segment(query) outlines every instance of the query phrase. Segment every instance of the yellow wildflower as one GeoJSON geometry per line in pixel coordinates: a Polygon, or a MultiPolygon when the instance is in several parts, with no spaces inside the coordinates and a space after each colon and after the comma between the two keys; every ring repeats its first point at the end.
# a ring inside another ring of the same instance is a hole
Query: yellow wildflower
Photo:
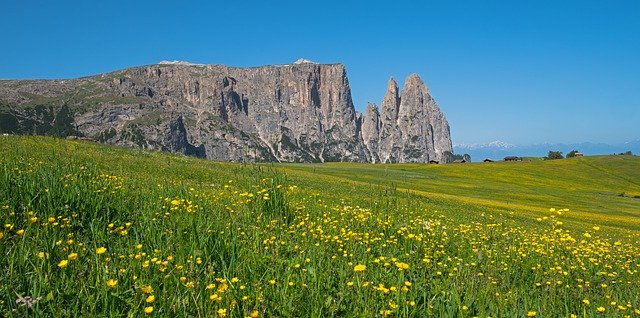
{"type": "Polygon", "coordinates": [[[400,262],[396,262],[394,263],[395,265],[398,269],[398,271],[401,271],[409,268],[409,265],[406,263],[400,262]]]}
{"type": "Polygon", "coordinates": [[[155,301],[155,297],[154,295],[150,295],[144,300],[148,303],[153,303],[155,301]]]}
{"type": "Polygon", "coordinates": [[[115,288],[117,286],[118,282],[117,280],[113,279],[108,279],[106,283],[107,287],[111,288],[115,288]]]}
{"type": "Polygon", "coordinates": [[[63,268],[67,266],[68,264],[68,260],[61,260],[57,265],[58,267],[63,268]]]}
{"type": "Polygon", "coordinates": [[[528,311],[527,316],[530,317],[535,317],[537,313],[536,311],[528,311]]]}
{"type": "Polygon", "coordinates": [[[71,253],[68,255],[68,259],[71,260],[77,260],[78,256],[78,254],[76,253],[71,253]]]}
{"type": "Polygon", "coordinates": [[[149,306],[144,308],[144,312],[147,314],[151,314],[152,313],[154,308],[152,307],[154,306],[149,306]]]}
{"type": "Polygon", "coordinates": [[[144,285],[146,286],[142,286],[141,289],[143,293],[147,293],[148,294],[153,292],[153,289],[151,285],[144,285]]]}
{"type": "Polygon", "coordinates": [[[226,313],[227,310],[223,308],[221,308],[217,310],[218,317],[226,317],[227,314],[226,313]]]}
{"type": "Polygon", "coordinates": [[[96,249],[96,254],[100,255],[105,253],[108,250],[104,247],[99,247],[97,248],[96,249]]]}
{"type": "Polygon", "coordinates": [[[354,267],[354,271],[357,272],[361,272],[365,270],[366,270],[366,265],[359,264],[354,267]]]}

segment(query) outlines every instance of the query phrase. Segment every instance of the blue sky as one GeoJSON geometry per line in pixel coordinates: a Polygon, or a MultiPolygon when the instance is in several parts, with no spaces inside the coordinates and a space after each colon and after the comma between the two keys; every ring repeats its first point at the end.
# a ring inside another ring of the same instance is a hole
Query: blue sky
{"type": "Polygon", "coordinates": [[[145,1],[29,1],[5,0],[0,2],[0,78],[11,79],[38,78],[68,78],[103,73],[131,66],[153,64],[165,59],[237,66],[253,66],[290,63],[301,57],[322,63],[342,63],[346,65],[356,109],[363,110],[367,102],[380,103],[391,75],[402,85],[408,74],[419,73],[449,120],[454,143],[482,143],[498,140],[516,144],[552,142],[621,142],[640,139],[640,1],[363,1],[145,1]]]}

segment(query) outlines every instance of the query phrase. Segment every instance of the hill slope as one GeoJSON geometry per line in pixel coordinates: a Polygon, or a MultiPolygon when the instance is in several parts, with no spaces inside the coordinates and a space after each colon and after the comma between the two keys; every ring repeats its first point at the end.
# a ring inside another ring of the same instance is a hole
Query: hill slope
{"type": "Polygon", "coordinates": [[[218,162],[98,144],[41,137],[0,136],[0,248],[0,316],[91,316],[118,317],[152,315],[166,317],[216,316],[221,317],[342,317],[346,316],[445,317],[472,316],[520,317],[529,316],[595,316],[602,312],[614,318],[640,312],[640,279],[639,172],[640,158],[628,156],[581,158],[557,161],[458,165],[273,164],[253,165],[218,162]]]}
{"type": "Polygon", "coordinates": [[[362,184],[393,185],[396,189],[406,191],[432,199],[472,204],[481,209],[517,212],[534,218],[549,207],[567,207],[574,211],[568,218],[576,222],[605,224],[614,227],[640,229],[640,158],[633,156],[598,156],[546,161],[480,163],[458,165],[420,165],[414,164],[378,165],[331,164],[308,166],[285,165],[280,167],[290,175],[299,174],[309,179],[317,177],[333,177],[362,184]]]}

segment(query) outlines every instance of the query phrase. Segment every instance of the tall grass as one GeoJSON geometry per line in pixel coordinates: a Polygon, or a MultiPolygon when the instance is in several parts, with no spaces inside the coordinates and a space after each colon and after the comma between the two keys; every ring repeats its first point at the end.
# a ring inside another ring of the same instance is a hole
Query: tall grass
{"type": "MultiPolygon", "coordinates": [[[[623,316],[640,314],[640,254],[638,228],[603,227],[598,220],[570,225],[574,213],[570,205],[539,207],[531,206],[526,196],[523,205],[531,209],[525,213],[474,203],[471,189],[459,200],[428,186],[430,172],[414,166],[382,167],[356,166],[370,171],[349,174],[340,170],[341,165],[311,166],[260,166],[211,162],[176,156],[46,138],[9,136],[0,140],[0,315],[11,317],[109,316],[304,317],[350,316],[446,317],[471,316],[513,317],[532,316],[623,316]],[[378,173],[388,182],[364,182],[375,179],[378,173]]],[[[630,187],[624,179],[617,178],[601,191],[630,187]]],[[[545,184],[530,170],[532,183],[545,184]]],[[[632,225],[636,216],[626,215],[632,225]]]]}

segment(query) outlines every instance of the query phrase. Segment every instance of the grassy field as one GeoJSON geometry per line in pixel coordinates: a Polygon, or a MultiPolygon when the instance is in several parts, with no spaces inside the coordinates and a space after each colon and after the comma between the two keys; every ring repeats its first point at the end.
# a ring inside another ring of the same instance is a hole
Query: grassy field
{"type": "Polygon", "coordinates": [[[451,165],[285,164],[261,165],[222,163],[165,154],[41,137],[1,136],[0,147],[0,316],[26,316],[307,317],[426,317],[547,317],[640,316],[640,157],[627,156],[584,157],[551,161],[505,162],[451,165]]]}

